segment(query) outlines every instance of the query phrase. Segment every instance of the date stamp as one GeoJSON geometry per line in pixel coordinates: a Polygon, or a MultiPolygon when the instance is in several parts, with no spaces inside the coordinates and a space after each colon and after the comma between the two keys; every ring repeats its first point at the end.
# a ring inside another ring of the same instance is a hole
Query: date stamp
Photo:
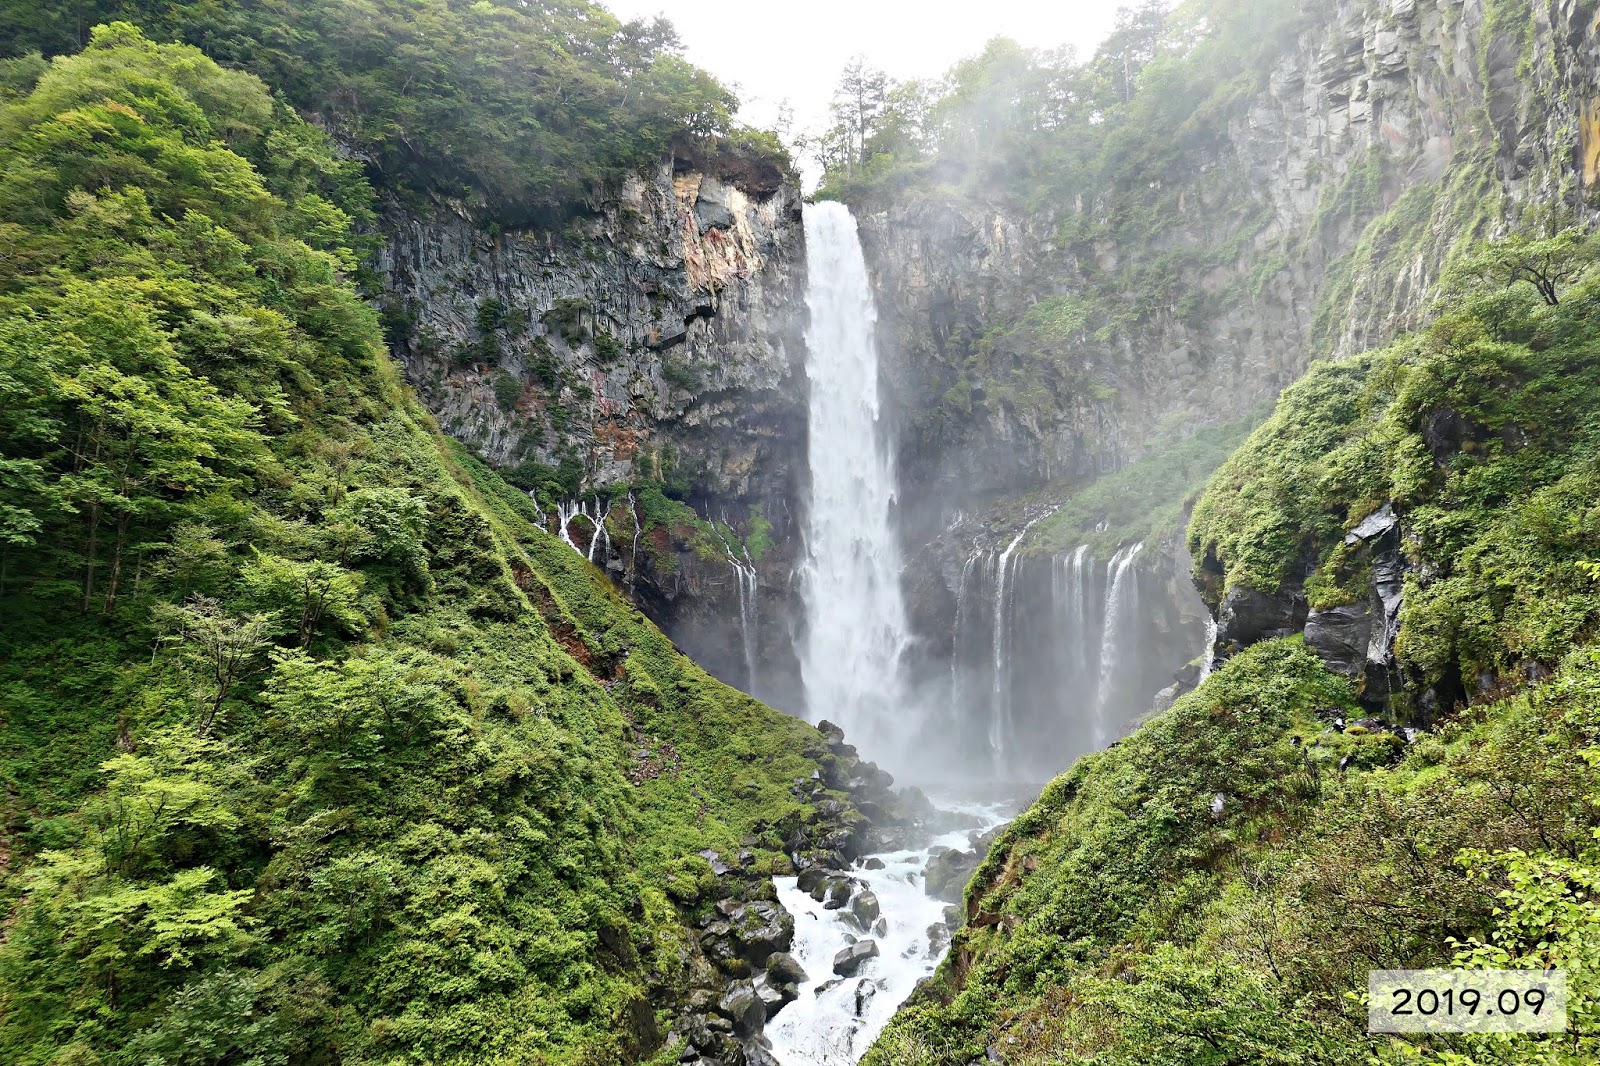
{"type": "Polygon", "coordinates": [[[1567,991],[1565,971],[1431,969],[1370,971],[1368,983],[1369,1033],[1559,1033],[1567,1029],[1567,991]]]}

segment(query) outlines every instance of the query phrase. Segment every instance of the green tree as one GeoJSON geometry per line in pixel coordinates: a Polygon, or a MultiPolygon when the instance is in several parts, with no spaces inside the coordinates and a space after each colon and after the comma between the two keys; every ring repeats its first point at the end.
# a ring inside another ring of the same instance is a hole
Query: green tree
{"type": "Polygon", "coordinates": [[[331,620],[347,632],[359,631],[366,621],[361,605],[362,582],[360,576],[334,563],[318,559],[303,562],[258,552],[241,573],[246,601],[275,620],[278,632],[292,635],[296,647],[307,648],[326,621],[331,620]]]}
{"type": "Polygon", "coordinates": [[[1561,293],[1600,257],[1600,244],[1590,232],[1576,228],[1570,228],[1548,237],[1537,237],[1516,233],[1484,245],[1452,267],[1451,280],[1457,288],[1486,284],[1510,287],[1522,283],[1530,285],[1547,306],[1559,306],[1561,293]]]}

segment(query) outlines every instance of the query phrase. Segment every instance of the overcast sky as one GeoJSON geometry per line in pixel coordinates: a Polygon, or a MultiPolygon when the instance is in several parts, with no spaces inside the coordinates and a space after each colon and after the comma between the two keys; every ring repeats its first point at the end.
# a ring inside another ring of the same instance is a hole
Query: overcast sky
{"type": "Polygon", "coordinates": [[[780,104],[788,100],[800,129],[819,127],[843,66],[858,53],[897,80],[937,77],[957,60],[978,53],[989,38],[1006,35],[1030,47],[1046,48],[1071,43],[1085,56],[1110,32],[1120,0],[804,0],[796,5],[761,0],[599,0],[622,19],[662,14],[675,24],[690,59],[737,88],[744,105],[743,118],[752,125],[771,126],[780,104]]]}

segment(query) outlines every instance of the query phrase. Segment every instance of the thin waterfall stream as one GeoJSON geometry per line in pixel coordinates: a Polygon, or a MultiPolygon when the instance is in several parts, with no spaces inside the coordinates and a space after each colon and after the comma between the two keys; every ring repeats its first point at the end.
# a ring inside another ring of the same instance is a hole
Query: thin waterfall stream
{"type": "Polygon", "coordinates": [[[1109,566],[1099,676],[1095,706],[1096,747],[1109,743],[1111,726],[1107,713],[1116,681],[1119,657],[1127,655],[1132,616],[1137,613],[1137,577],[1132,567],[1143,547],[1142,542],[1123,549],[1114,556],[1109,566]]]}

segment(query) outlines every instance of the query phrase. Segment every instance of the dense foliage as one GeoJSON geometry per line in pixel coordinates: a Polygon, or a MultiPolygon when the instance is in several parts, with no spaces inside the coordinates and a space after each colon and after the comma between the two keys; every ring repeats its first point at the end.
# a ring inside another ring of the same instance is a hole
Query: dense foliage
{"type": "Polygon", "coordinates": [[[1345,362],[1322,364],[1284,395],[1275,414],[1219,472],[1194,513],[1188,540],[1216,594],[1236,585],[1268,591],[1303,583],[1313,608],[1355,601],[1363,578],[1363,554],[1343,541],[1346,530],[1391,501],[1407,530],[1406,555],[1425,567],[1408,580],[1397,654],[1421,678],[1436,679],[1450,671],[1487,682],[1518,664],[1553,664],[1573,645],[1594,636],[1600,610],[1594,565],[1600,449],[1600,350],[1592,331],[1600,310],[1600,274],[1580,272],[1593,255],[1592,239],[1566,234],[1541,241],[1515,239],[1487,246],[1462,261],[1433,325],[1388,349],[1345,362]],[[1504,264],[1536,261],[1565,282],[1548,293],[1504,264]]]}
{"type": "Polygon", "coordinates": [[[779,860],[778,820],[803,815],[788,786],[812,772],[816,732],[716,683],[683,657],[574,552],[540,530],[529,498],[443,441],[388,363],[375,315],[351,287],[352,230],[371,194],[322,134],[277,103],[254,76],[222,69],[188,46],[154,45],[126,23],[97,28],[82,55],[7,68],[0,122],[0,754],[5,848],[0,851],[0,1060],[11,1063],[609,1062],[648,1056],[697,956],[684,917],[714,880],[700,849],[751,849],[755,871],[779,860]]]}
{"type": "Polygon", "coordinates": [[[256,73],[297,108],[341,134],[386,184],[484,199],[501,224],[555,217],[630,169],[660,161],[676,139],[702,139],[728,133],[736,101],[726,88],[682,58],[672,27],[663,21],[621,23],[591,0],[547,0],[533,5],[515,2],[308,0],[282,4],[221,1],[173,4],[123,0],[2,0],[0,9],[0,54],[76,52],[93,25],[119,17],[139,25],[153,38],[196,44],[217,62],[256,73]]]}

